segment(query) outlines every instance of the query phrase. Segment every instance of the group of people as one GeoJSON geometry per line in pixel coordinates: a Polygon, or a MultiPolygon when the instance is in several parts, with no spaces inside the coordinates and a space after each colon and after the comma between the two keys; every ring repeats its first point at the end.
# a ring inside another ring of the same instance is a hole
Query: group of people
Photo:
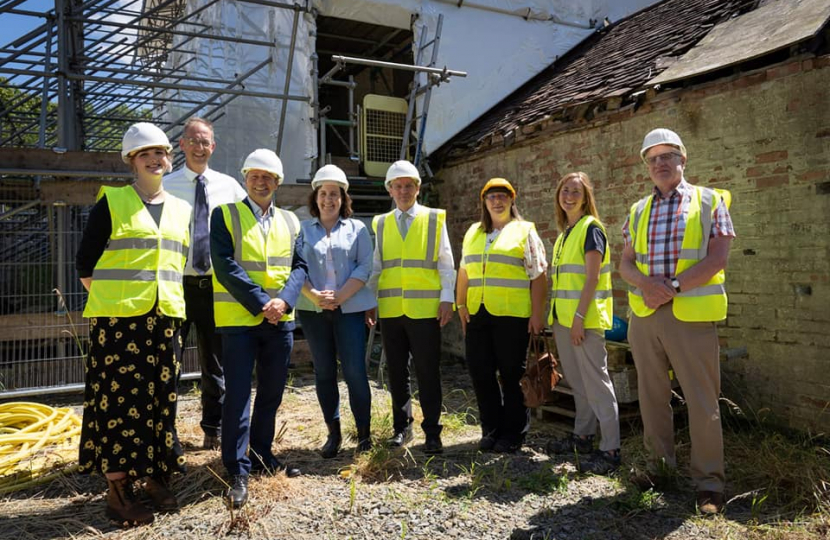
{"type": "MultiPolygon", "coordinates": [[[[371,450],[371,395],[365,363],[366,327],[381,323],[392,405],[393,432],[385,444],[399,448],[414,439],[410,365],[418,381],[425,455],[442,453],[441,330],[457,312],[466,347],[466,360],[479,408],[481,428],[480,450],[512,454],[522,446],[531,424],[520,387],[530,337],[544,331],[549,273],[552,284],[547,322],[552,328],[564,374],[575,396],[576,418],[572,435],[547,443],[549,453],[581,453],[581,470],[608,475],[620,466],[619,413],[607,366],[604,331],[612,327],[613,307],[609,240],[597,210],[591,180],[581,171],[564,175],[556,185],[554,213],[559,232],[550,264],[536,226],[520,217],[515,186],[502,177],[489,180],[480,191],[480,219],[465,233],[457,275],[444,212],[417,203],[422,177],[413,164],[402,160],[390,165],[384,182],[395,209],[373,218],[374,245],[365,223],[353,217],[347,174],[333,164],[321,167],[312,178],[308,221],[274,205],[274,196],[283,180],[283,164],[274,152],[261,148],[248,155],[241,170],[245,189],[234,179],[208,168],[216,143],[210,122],[197,117],[186,122],[180,144],[186,165],[170,175],[172,146],[163,131],[150,123],[136,123],[123,135],[122,156],[136,174],[133,185],[102,189],[83,236],[75,264],[89,297],[84,314],[91,320],[80,459],[82,471],[98,471],[107,478],[107,514],[116,522],[132,525],[153,522],[153,511],[170,511],[179,505],[169,487],[170,475],[185,470],[184,454],[175,429],[177,385],[184,341],[192,324],[197,327],[201,380],[203,448],[219,450],[230,480],[226,499],[232,509],[246,505],[250,474],[281,471],[291,478],[302,473],[272,454],[276,414],[283,397],[297,316],[312,352],[317,396],[329,434],[319,453],[325,459],[336,457],[343,443],[337,375],[340,364],[356,429],[356,452],[371,450]],[[145,506],[134,490],[139,479],[151,504],[145,506]],[[255,369],[259,384],[251,413],[251,379],[255,369]],[[597,423],[602,436],[595,450],[597,423]]],[[[723,508],[723,455],[718,400],[720,389],[716,321],[725,319],[724,269],[733,232],[727,192],[692,186],[683,178],[687,151],[676,133],[661,128],[647,134],[640,153],[654,184],[653,193],[634,204],[624,226],[620,276],[632,286],[630,340],[637,371],[645,440],[654,462],[653,480],[675,465],[669,368],[682,384],[689,407],[693,477],[700,511],[716,513],[723,508]]]]}

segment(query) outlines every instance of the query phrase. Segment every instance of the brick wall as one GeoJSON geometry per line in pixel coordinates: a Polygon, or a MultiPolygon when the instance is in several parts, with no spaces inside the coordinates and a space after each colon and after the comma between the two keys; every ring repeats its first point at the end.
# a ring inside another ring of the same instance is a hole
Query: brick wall
{"type": "MultiPolygon", "coordinates": [[[[593,179],[601,218],[609,229],[613,264],[616,269],[622,247],[621,226],[630,205],[649,191],[652,185],[637,153],[644,134],[654,127],[669,127],[680,134],[690,153],[685,176],[692,183],[729,189],[733,195],[732,215],[738,237],[733,243],[727,273],[729,316],[719,330],[724,348],[747,347],[748,358],[724,362],[724,394],[750,412],[770,416],[777,424],[830,433],[830,265],[830,55],[815,59],[792,61],[737,77],[649,96],[641,107],[623,109],[583,123],[564,126],[539,126],[531,139],[519,140],[510,147],[482,152],[448,164],[438,174],[441,205],[447,207],[451,240],[457,260],[464,231],[478,216],[477,194],[488,177],[505,176],[518,188],[518,207],[526,219],[535,221],[549,251],[557,234],[553,212],[555,183],[566,173],[582,169],[593,179]]],[[[626,316],[625,283],[614,272],[615,314],[626,316]]],[[[445,350],[463,356],[463,345],[454,322],[445,333],[445,350]]]]}

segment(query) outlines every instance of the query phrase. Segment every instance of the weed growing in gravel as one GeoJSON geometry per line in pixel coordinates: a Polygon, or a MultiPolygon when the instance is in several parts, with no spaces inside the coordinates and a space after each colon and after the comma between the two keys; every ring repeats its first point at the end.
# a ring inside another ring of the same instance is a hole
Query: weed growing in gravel
{"type": "Polygon", "coordinates": [[[537,471],[523,475],[517,482],[517,486],[524,489],[532,492],[541,494],[558,493],[563,493],[567,492],[570,481],[568,474],[557,474],[554,465],[546,464],[537,471]]]}
{"type": "Polygon", "coordinates": [[[613,504],[617,511],[625,513],[626,517],[630,517],[637,514],[654,509],[660,501],[662,494],[651,489],[645,491],[629,490],[620,496],[613,504]]]}
{"type": "Polygon", "coordinates": [[[365,481],[385,482],[401,475],[401,471],[417,463],[408,449],[393,449],[381,444],[376,444],[367,452],[357,455],[353,467],[355,473],[360,475],[365,481]]]}

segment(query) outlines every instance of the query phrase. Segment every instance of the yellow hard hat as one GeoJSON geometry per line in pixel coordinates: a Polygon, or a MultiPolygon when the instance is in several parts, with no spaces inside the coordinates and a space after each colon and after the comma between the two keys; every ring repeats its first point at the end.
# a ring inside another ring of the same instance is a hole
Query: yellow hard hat
{"type": "Polygon", "coordinates": [[[481,190],[480,194],[480,198],[484,198],[485,194],[491,189],[496,188],[503,188],[510,192],[513,198],[517,197],[516,196],[516,192],[512,185],[511,185],[509,181],[503,178],[491,178],[484,186],[481,190]]]}

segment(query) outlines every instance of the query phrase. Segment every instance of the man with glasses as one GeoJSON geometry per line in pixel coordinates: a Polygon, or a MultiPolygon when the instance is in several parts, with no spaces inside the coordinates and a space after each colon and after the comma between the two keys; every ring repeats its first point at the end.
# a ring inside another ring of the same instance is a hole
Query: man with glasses
{"type": "MultiPolygon", "coordinates": [[[[390,446],[402,447],[413,438],[410,377],[410,354],[417,379],[419,396],[424,418],[421,425],[425,435],[424,453],[437,454],[442,452],[440,413],[442,406],[442,395],[440,371],[441,329],[452,317],[455,275],[453,258],[446,227],[446,211],[421,206],[416,202],[421,182],[419,171],[411,162],[401,160],[392,164],[387,171],[385,185],[396,206],[393,211],[375,217],[373,223],[376,239],[372,276],[367,284],[378,296],[378,314],[382,321],[382,339],[388,363],[389,383],[393,409],[393,436],[388,442],[390,446]]],[[[374,324],[375,309],[366,313],[369,324],[374,324]]]]}
{"type": "Polygon", "coordinates": [[[206,119],[194,117],[186,121],[179,145],[185,156],[185,165],[164,178],[163,183],[166,191],[190,203],[194,209],[191,224],[191,239],[183,283],[186,308],[186,320],[182,328],[182,340],[186,340],[191,325],[196,325],[198,354],[201,370],[201,393],[202,413],[201,426],[204,433],[203,449],[218,449],[220,444],[222,406],[225,390],[222,363],[222,348],[220,335],[216,332],[214,319],[212,278],[213,270],[210,259],[209,234],[209,215],[219,205],[242,201],[246,196],[246,192],[236,180],[229,176],[210,169],[209,160],[216,146],[212,124],[206,119]]]}
{"type": "Polygon", "coordinates": [[[633,205],[623,227],[624,245],[620,267],[621,277],[632,286],[628,296],[632,313],[628,335],[638,375],[638,391],[646,448],[651,453],[653,478],[645,479],[651,482],[666,478],[665,472],[676,468],[671,390],[670,369],[676,374],[688,406],[691,447],[691,475],[697,491],[696,504],[701,514],[715,514],[723,511],[724,469],[722,430],[719,408],[720,382],[719,347],[716,323],[726,318],[725,270],[731,241],[735,235],[728,209],[730,194],[725,191],[691,185],[685,179],[686,149],[678,135],[667,129],[656,129],[646,134],[640,153],[654,186],[651,194],[633,205]]]}

